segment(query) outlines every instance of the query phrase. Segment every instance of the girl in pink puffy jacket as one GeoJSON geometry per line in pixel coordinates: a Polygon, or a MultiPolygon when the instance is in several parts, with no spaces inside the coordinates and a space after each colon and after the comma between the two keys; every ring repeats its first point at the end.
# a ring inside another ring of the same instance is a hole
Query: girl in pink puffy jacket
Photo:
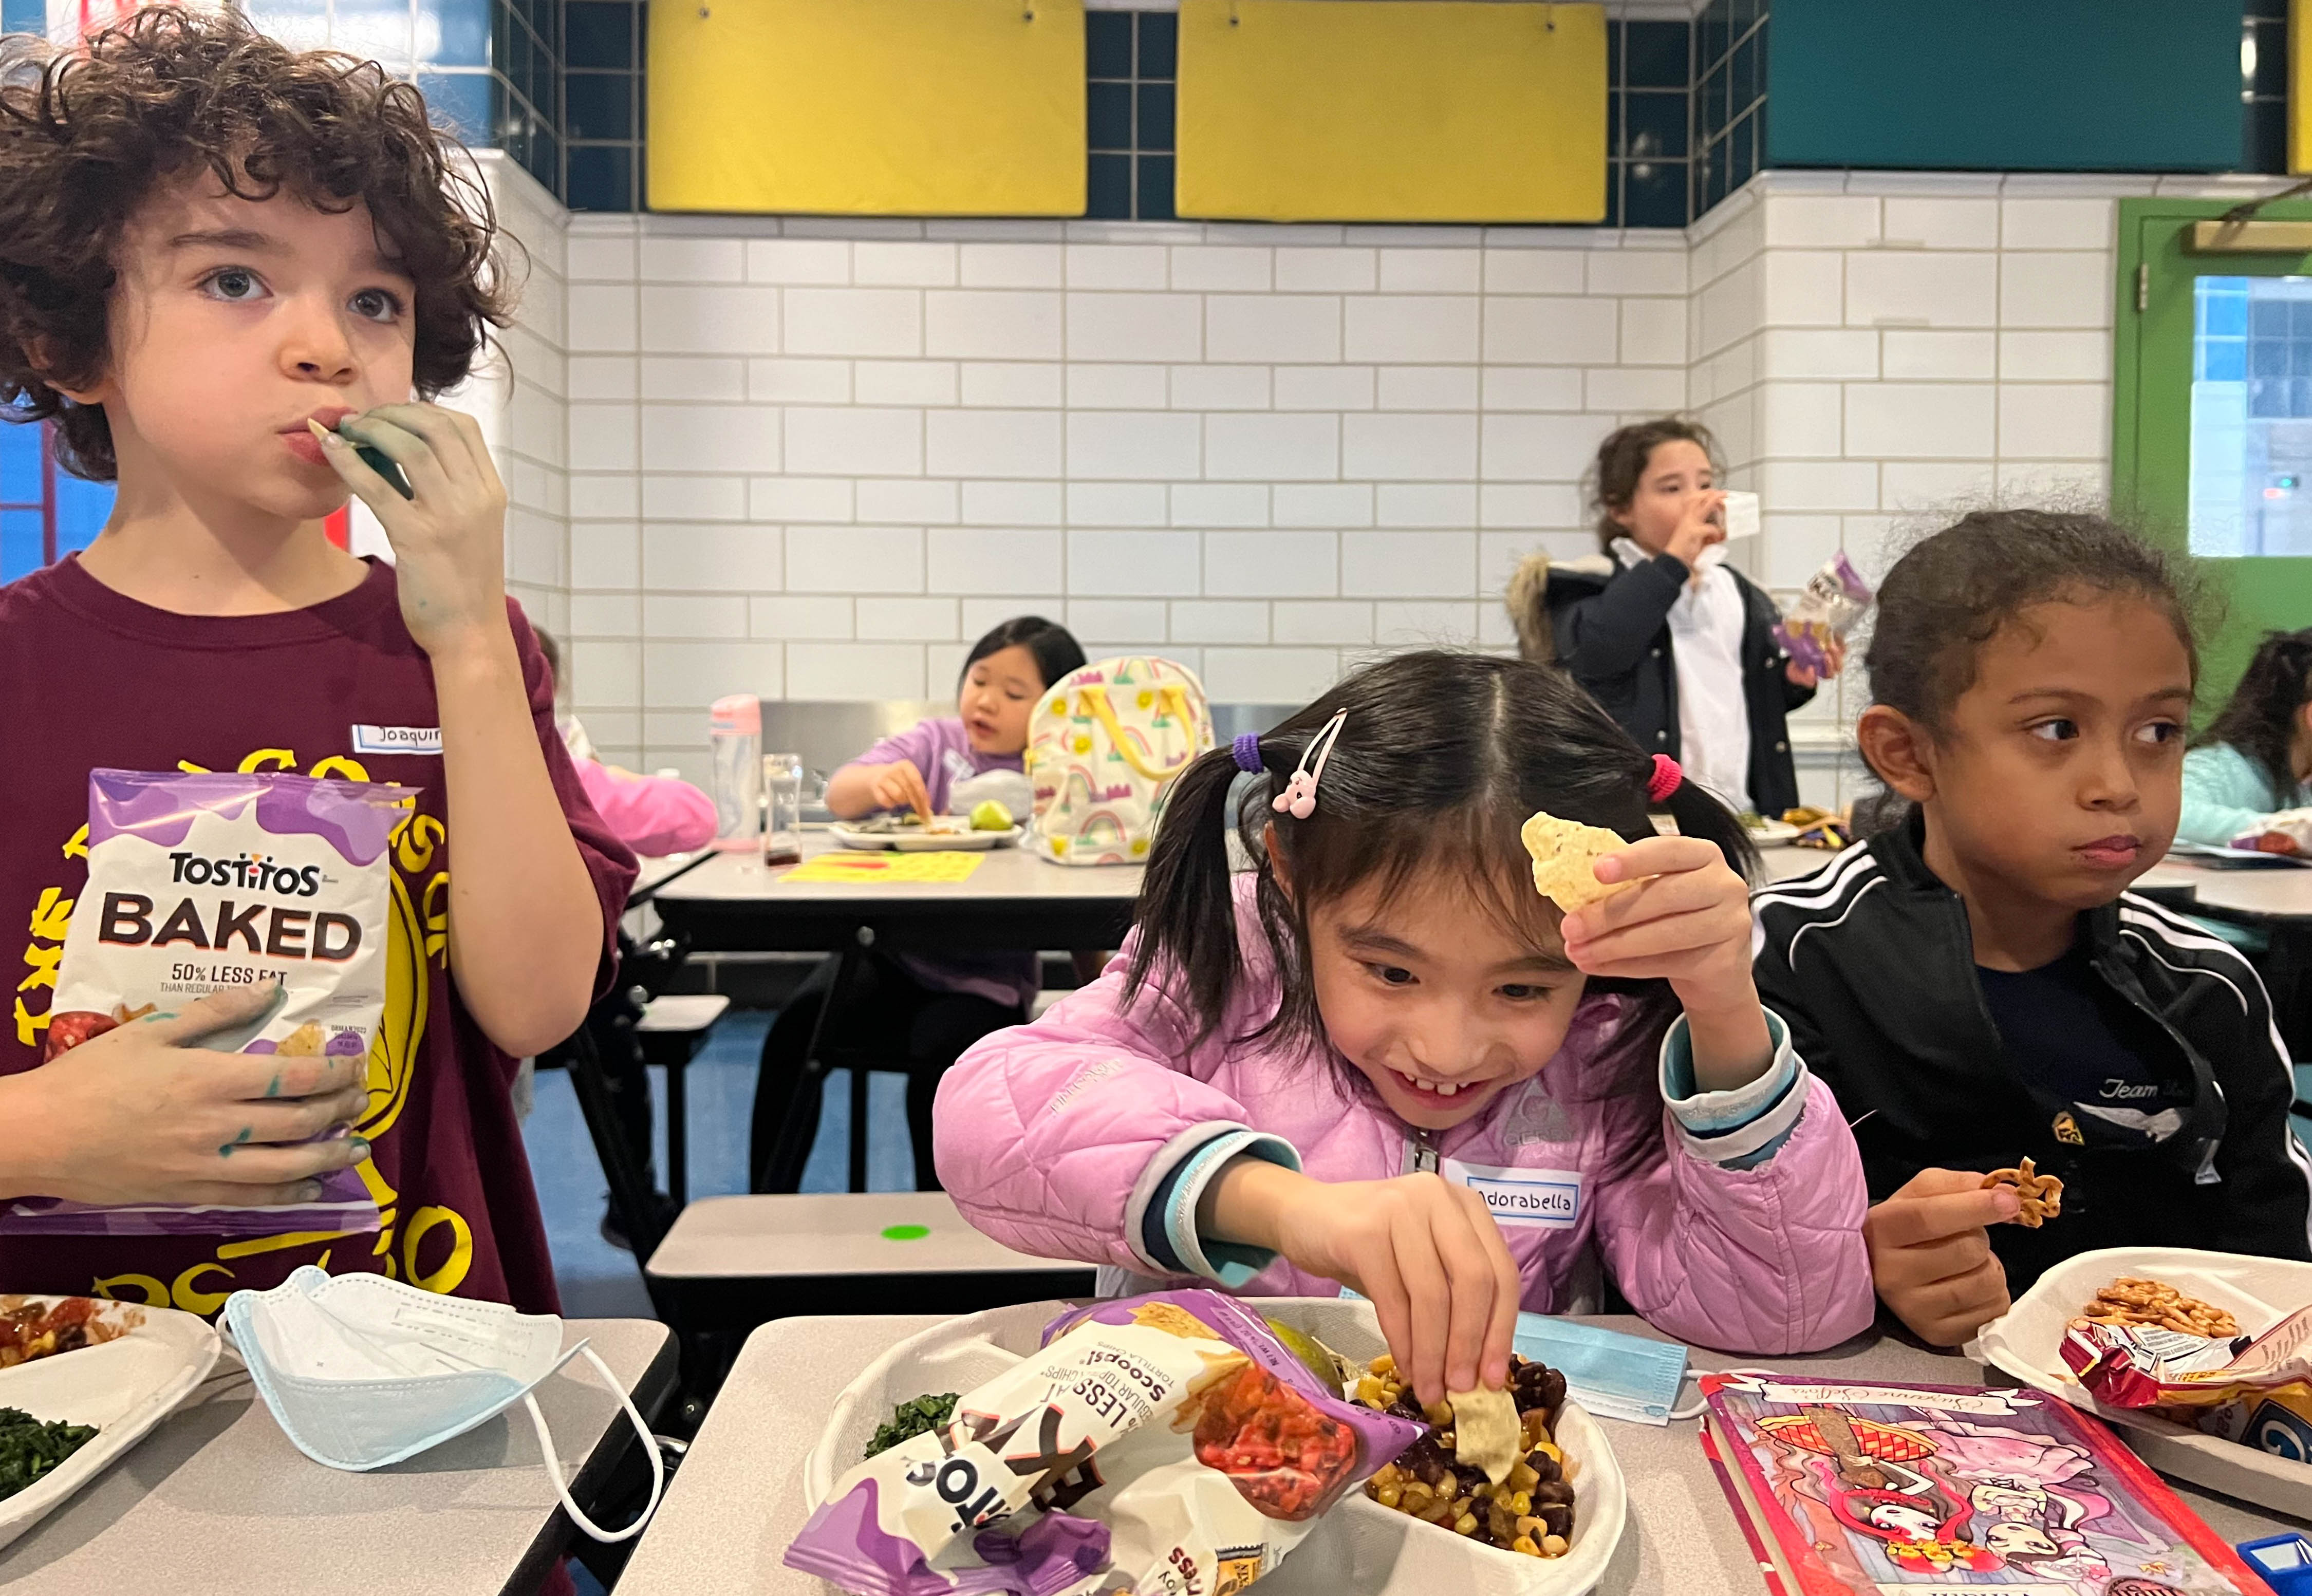
{"type": "Polygon", "coordinates": [[[1196,1277],[1257,1295],[1361,1291],[1423,1400],[1504,1378],[1517,1311],[1594,1312],[1607,1274],[1639,1313],[1680,1339],[1768,1356],[1821,1348],[1870,1325],[1873,1295],[1861,1232],[1866,1194],[1855,1145],[1828,1090],[1812,1079],[1752,986],[1747,890],[1730,860],[1753,858],[1738,821],[1666,759],[1646,754],[1563,673],[1519,661],[1426,651],[1367,667],[1272,732],[1201,757],[1169,793],[1130,945],[1107,973],[1029,1025],[984,1039],[945,1077],[935,1111],[939,1175],[972,1223],[1018,1250],[1113,1266],[1103,1285],[1196,1277]],[[1519,828],[1536,811],[1615,830],[1631,842],[1595,865],[1600,883],[1636,885],[1564,916],[1536,891],[1519,828]],[[1230,829],[1246,843],[1253,868],[1231,874],[1230,829]],[[1680,834],[1656,836],[1648,808],[1666,808],[1680,834]]]}

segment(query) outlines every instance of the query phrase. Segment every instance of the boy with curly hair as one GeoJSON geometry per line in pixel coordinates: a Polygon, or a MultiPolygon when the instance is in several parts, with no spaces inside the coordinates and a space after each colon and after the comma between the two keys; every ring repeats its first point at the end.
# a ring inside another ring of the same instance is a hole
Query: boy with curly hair
{"type": "Polygon", "coordinates": [[[70,54],[0,57],[0,420],[51,420],[66,468],[119,486],[112,519],[89,549],[0,590],[0,1197],[254,1204],[299,1200],[323,1169],[354,1164],[381,1208],[381,1231],[259,1237],[0,1234],[0,1290],[94,1294],[213,1313],[233,1288],[273,1286],[297,1265],[382,1272],[431,1289],[555,1311],[554,1275],[510,1092],[517,1060],[571,1033],[614,967],[615,927],[635,866],[587,807],[553,721],[553,688],[531,629],[502,585],[505,494],[474,420],[425,401],[461,381],[506,306],[489,206],[412,87],[343,56],[288,51],[234,17],[149,11],[70,54]],[[395,843],[390,989],[380,1039],[367,1060],[304,1060],[276,1075],[197,1042],[251,1016],[248,998],[208,998],[166,1025],[123,1025],[39,1069],[65,929],[84,881],[88,773],[92,767],[282,771],[410,785],[422,794],[395,843]],[[356,561],[328,542],[322,524],[353,492],[378,513],[398,564],[356,561]],[[365,464],[346,439],[390,460],[410,495],[365,464]],[[351,1137],[308,1141],[335,1123],[351,1137]]]}

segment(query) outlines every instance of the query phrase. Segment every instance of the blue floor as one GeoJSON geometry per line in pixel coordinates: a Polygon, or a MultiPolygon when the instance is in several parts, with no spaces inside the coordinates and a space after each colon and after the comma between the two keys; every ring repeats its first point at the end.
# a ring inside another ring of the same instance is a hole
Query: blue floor
{"type": "MultiPolygon", "coordinates": [[[[599,1232],[608,1187],[566,1072],[553,1070],[538,1075],[535,1109],[525,1127],[525,1138],[541,1203],[565,1317],[652,1317],[635,1259],[604,1241],[599,1232]]],[[[772,1017],[767,1012],[733,1010],[717,1024],[705,1047],[687,1068],[688,1179],[692,1199],[746,1191],[753,1095],[762,1040],[772,1017]]],[[[877,1073],[870,1077],[868,1185],[871,1190],[913,1190],[914,1164],[905,1108],[905,1077],[877,1073]]],[[[801,1185],[806,1193],[845,1190],[850,1100],[847,1071],[836,1070],[828,1078],[817,1138],[801,1185]]],[[[664,1072],[652,1070],[659,1169],[666,1170],[664,1072]]]]}

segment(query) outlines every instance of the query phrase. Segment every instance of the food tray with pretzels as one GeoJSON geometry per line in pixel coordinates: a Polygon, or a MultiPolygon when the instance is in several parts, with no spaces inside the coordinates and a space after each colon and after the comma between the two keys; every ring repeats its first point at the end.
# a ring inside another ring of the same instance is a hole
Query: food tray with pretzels
{"type": "Polygon", "coordinates": [[[2116,1426],[2146,1462],[2159,1470],[2296,1517],[2312,1517],[2312,1264],[2192,1250],[2124,1248],[2084,1252],[2051,1269],[1968,1348],[1969,1355],[2116,1426]]]}

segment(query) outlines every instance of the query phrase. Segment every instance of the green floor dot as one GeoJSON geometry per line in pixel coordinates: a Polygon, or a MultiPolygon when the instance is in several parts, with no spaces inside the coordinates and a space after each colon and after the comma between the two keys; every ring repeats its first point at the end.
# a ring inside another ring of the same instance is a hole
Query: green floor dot
{"type": "Polygon", "coordinates": [[[928,1226],[917,1224],[900,1224],[886,1227],[880,1233],[884,1239],[898,1242],[925,1239],[931,1233],[928,1226]]]}

